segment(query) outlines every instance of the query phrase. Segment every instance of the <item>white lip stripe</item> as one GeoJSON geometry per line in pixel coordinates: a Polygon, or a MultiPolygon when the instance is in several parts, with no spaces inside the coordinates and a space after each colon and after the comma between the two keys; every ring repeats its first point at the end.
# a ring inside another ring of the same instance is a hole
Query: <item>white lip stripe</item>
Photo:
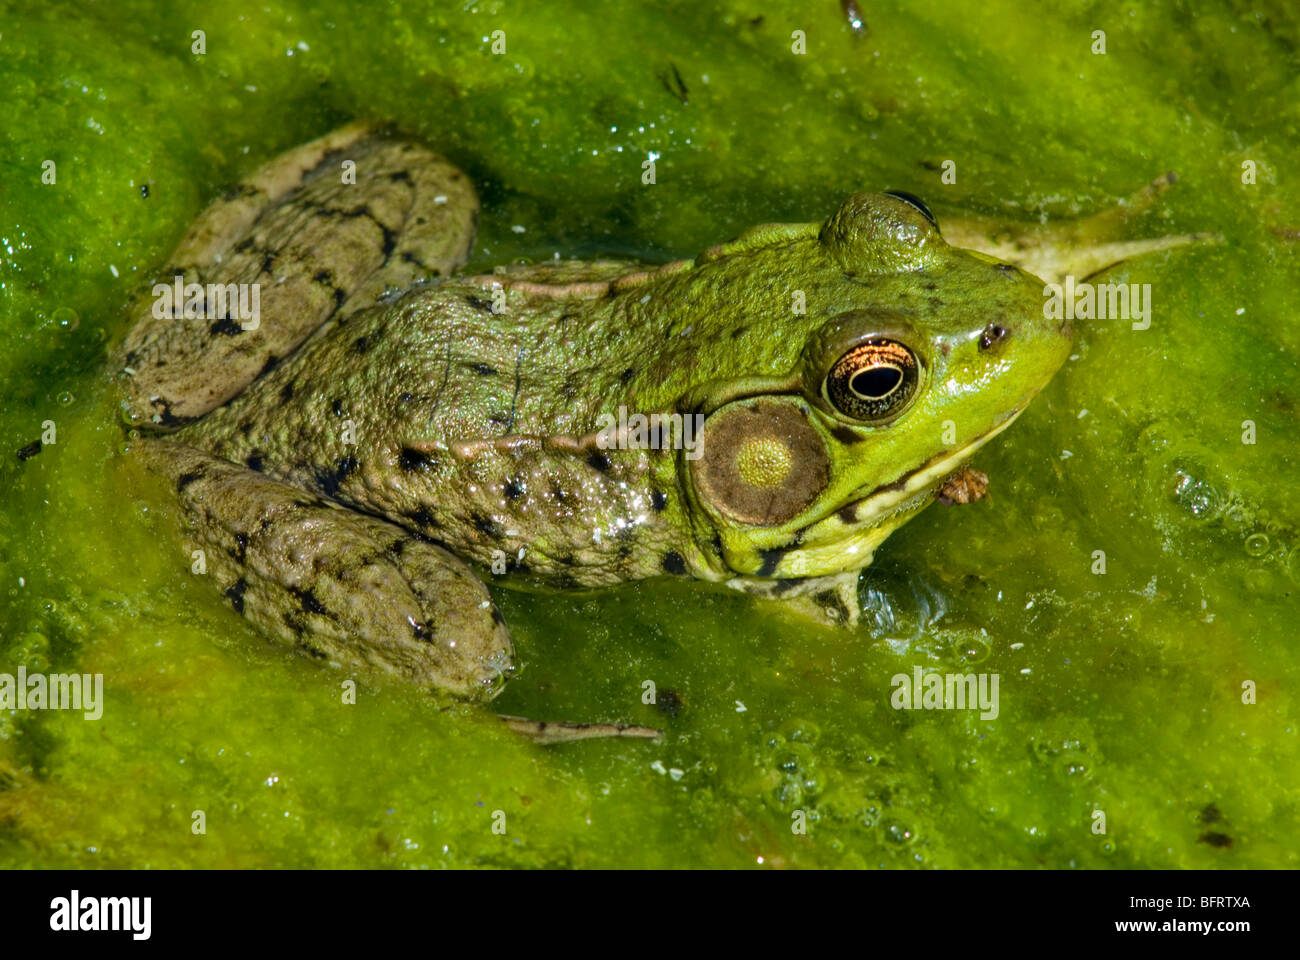
{"type": "Polygon", "coordinates": [[[1013,413],[1009,418],[971,443],[913,476],[901,491],[889,491],[857,501],[859,513],[857,523],[845,527],[859,526],[874,520],[954,470],[958,464],[970,457],[973,453],[1008,427],[1016,420],[1024,408],[1013,413]]]}

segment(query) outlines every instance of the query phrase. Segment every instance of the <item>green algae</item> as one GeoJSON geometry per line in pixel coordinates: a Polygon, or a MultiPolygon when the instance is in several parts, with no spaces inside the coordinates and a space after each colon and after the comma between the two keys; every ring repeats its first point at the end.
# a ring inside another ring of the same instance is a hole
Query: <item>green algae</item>
{"type": "Polygon", "coordinates": [[[5,403],[0,419],[0,668],[104,673],[105,716],[0,711],[0,862],[7,866],[1280,866],[1296,864],[1298,768],[1293,629],[1300,561],[1296,449],[1300,434],[1300,196],[1286,173],[1300,137],[1299,29],[1283,5],[1059,5],[1032,21],[1006,3],[952,17],[946,4],[873,7],[865,36],[851,32],[835,4],[470,5],[145,4],[0,6],[0,325],[5,403]],[[1126,262],[1105,279],[1153,285],[1152,328],[1111,320],[1080,323],[1074,358],[1016,425],[977,459],[994,480],[990,499],[958,509],[931,508],[889,540],[862,581],[865,623],[851,634],[787,622],[763,605],[698,584],[649,583],[584,597],[496,592],[525,665],[496,706],[523,715],[648,722],[669,731],[665,743],[583,743],[544,751],[518,741],[485,715],[358,676],[356,704],[344,703],[343,675],[267,648],[193,577],[161,533],[165,498],[126,471],[101,369],[105,339],[121,330],[121,306],[218,190],[265,159],[358,114],[397,123],[446,152],[475,176],[486,207],[473,269],[564,254],[688,255],[759,221],[816,219],[853,189],[905,188],[925,198],[940,216],[977,212],[1033,222],[1103,210],[1168,168],[1181,178],[1130,235],[1216,230],[1223,240],[1126,262]],[[889,679],[915,667],[1000,674],[1001,715],[891,709],[889,679]],[[14,457],[50,420],[58,440],[24,462],[14,457]],[[642,185],[642,163],[654,154],[656,184],[642,185]],[[792,31],[805,32],[808,54],[791,54],[792,31]],[[1107,31],[1107,54],[1090,53],[1096,29],[1107,31]],[[505,31],[506,53],[490,53],[492,31],[505,31]],[[944,160],[957,163],[957,183],[940,182],[944,160]],[[41,183],[43,161],[56,162],[57,182],[41,183]]]}

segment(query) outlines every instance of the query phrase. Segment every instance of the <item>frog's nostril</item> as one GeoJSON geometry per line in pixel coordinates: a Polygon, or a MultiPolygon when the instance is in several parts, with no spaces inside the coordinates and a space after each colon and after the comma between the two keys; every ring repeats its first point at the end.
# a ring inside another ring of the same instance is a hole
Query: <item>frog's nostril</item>
{"type": "Polygon", "coordinates": [[[1006,328],[994,323],[990,323],[984,329],[981,334],[979,342],[979,346],[981,350],[985,350],[989,349],[996,343],[1004,339],[1010,335],[1010,331],[1006,328]]]}

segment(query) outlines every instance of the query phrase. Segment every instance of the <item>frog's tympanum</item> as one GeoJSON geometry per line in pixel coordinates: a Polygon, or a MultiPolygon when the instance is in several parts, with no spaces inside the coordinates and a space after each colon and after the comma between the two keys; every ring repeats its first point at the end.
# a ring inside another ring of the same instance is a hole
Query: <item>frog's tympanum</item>
{"type": "MultiPolygon", "coordinates": [[[[925,506],[975,450],[1008,427],[1065,360],[1073,335],[1068,323],[1044,317],[1043,281],[1005,261],[948,244],[925,204],[906,194],[854,194],[822,223],[760,226],[693,259],[658,266],[624,261],[557,261],[458,277],[475,237],[479,206],[467,176],[417,143],[354,125],[279,157],[208,209],[188,232],[156,287],[139,300],[116,358],[127,417],[139,430],[129,449],[174,490],[184,531],[184,558],[204,550],[208,576],[234,610],[265,634],[322,660],[365,666],[464,697],[492,698],[513,669],[511,637],[477,570],[502,583],[578,590],[655,577],[694,577],[792,601],[833,621],[853,621],[857,608],[850,586],[882,540],[925,506]]],[[[513,723],[542,739],[653,732],[608,726],[513,723]]]]}

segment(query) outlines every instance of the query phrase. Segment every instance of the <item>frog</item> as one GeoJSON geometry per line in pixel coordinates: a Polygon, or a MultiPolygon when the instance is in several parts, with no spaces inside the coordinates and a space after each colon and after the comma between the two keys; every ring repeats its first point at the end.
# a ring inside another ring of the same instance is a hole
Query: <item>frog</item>
{"type": "MultiPolygon", "coordinates": [[[[980,448],[1008,429],[1070,355],[1073,323],[1044,315],[1044,276],[1096,260],[1098,246],[1055,235],[1010,236],[980,224],[958,228],[962,243],[951,242],[924,201],[907,192],[852,193],[822,221],[756,226],[693,257],[660,264],[628,259],[558,260],[466,275],[481,206],[470,177],[424,143],[392,128],[358,121],[284,153],[223,194],[190,227],[154,286],[134,300],[111,360],[131,457],[168,490],[184,559],[201,550],[215,594],[265,638],[346,670],[370,670],[451,698],[490,703],[517,669],[511,634],[486,584],[584,592],[663,576],[721,583],[830,624],[855,623],[857,577],[889,535],[925,508],[980,448]],[[256,317],[235,308],[241,290],[257,291],[256,317]]],[[[592,737],[658,737],[659,730],[621,723],[571,723],[503,717],[513,730],[545,744],[592,737]]],[[[1180,238],[1103,251],[1102,259],[1164,248],[1180,238]]]]}

